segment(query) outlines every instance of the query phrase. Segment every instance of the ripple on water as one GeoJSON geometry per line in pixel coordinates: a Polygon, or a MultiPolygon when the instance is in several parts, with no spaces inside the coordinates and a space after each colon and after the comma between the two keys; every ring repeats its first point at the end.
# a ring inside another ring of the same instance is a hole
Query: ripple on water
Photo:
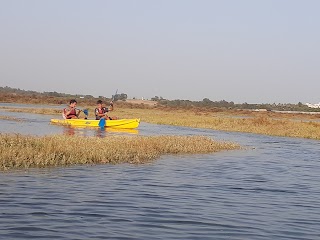
{"type": "MultiPolygon", "coordinates": [[[[139,129],[139,134],[146,135],[158,134],[205,135],[218,139],[235,141],[250,148],[244,150],[192,156],[165,156],[153,163],[142,165],[117,165],[79,166],[64,168],[42,169],[4,173],[0,174],[0,239],[188,239],[320,239],[320,167],[319,163],[320,149],[320,142],[312,140],[282,138],[250,134],[223,132],[207,130],[155,125],[142,123],[139,129]]],[[[57,125],[48,127],[46,119],[24,126],[26,131],[36,131],[35,126],[46,130],[42,134],[63,133],[57,125]]],[[[23,117],[32,119],[34,116],[27,114],[23,117]]],[[[85,131],[84,135],[94,135],[85,131]]]]}

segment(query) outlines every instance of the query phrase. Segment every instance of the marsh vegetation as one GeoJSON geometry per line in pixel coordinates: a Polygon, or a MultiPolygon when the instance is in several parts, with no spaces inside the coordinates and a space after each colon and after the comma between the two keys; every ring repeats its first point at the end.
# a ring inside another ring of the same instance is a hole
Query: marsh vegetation
{"type": "MultiPolygon", "coordinates": [[[[281,115],[281,113],[246,113],[236,114],[224,112],[225,113],[214,113],[202,111],[195,112],[179,110],[173,111],[150,109],[146,110],[136,109],[118,109],[119,115],[127,117],[139,116],[142,120],[150,123],[202,128],[227,131],[232,131],[254,133],[277,136],[296,137],[314,139],[320,140],[320,122],[315,121],[314,116],[298,114],[289,116],[288,114],[281,115]]],[[[318,115],[316,118],[319,119],[318,115]]]]}
{"type": "Polygon", "coordinates": [[[123,163],[135,163],[133,164],[145,163],[155,159],[164,154],[196,154],[209,153],[227,150],[241,149],[239,145],[234,143],[228,142],[216,141],[208,137],[202,136],[108,136],[108,138],[87,137],[77,136],[47,136],[41,137],[18,135],[20,134],[0,134],[0,170],[23,169],[34,167],[42,168],[42,167],[74,165],[79,164],[103,164],[108,163],[112,164],[123,163]]]}
{"type": "Polygon", "coordinates": [[[24,120],[17,118],[9,116],[1,115],[0,116],[0,120],[5,120],[19,122],[23,122],[24,120]]]}

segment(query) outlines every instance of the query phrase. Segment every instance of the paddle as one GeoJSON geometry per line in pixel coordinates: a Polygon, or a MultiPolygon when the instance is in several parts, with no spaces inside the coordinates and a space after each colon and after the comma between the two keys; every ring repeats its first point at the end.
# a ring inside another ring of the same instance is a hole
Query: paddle
{"type": "Polygon", "coordinates": [[[76,108],[76,110],[80,110],[79,111],[78,115],[77,116],[81,113],[80,112],[83,112],[85,115],[85,120],[88,116],[88,109],[82,109],[76,108]]]}
{"type": "Polygon", "coordinates": [[[117,88],[115,95],[112,96],[112,103],[115,99],[116,94],[117,95],[118,90],[117,88]]]}
{"type": "MultiPolygon", "coordinates": [[[[100,118],[99,122],[98,126],[99,124],[100,129],[104,128],[106,124],[106,120],[103,116],[103,118],[100,118]]],[[[116,94],[117,95],[118,90],[117,88],[115,95],[112,96],[112,101],[110,102],[113,102],[115,98],[116,94]]]]}
{"type": "Polygon", "coordinates": [[[106,122],[105,118],[101,118],[99,121],[99,126],[101,129],[105,127],[106,122]]]}
{"type": "Polygon", "coordinates": [[[83,112],[85,115],[85,119],[89,118],[88,117],[88,109],[84,109],[83,112]]]}

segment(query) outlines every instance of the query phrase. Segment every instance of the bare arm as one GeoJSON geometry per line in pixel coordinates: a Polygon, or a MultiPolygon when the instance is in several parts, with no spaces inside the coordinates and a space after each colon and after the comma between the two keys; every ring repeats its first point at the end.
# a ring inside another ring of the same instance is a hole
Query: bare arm
{"type": "MultiPolygon", "coordinates": [[[[69,108],[65,108],[67,109],[64,109],[64,113],[65,115],[69,115],[72,111],[74,109],[69,108]]],[[[78,116],[80,114],[81,110],[77,109],[75,109],[76,111],[76,115],[78,116]]]]}
{"type": "Polygon", "coordinates": [[[81,111],[80,109],[76,109],[76,115],[78,118],[81,111]],[[78,112],[77,113],[77,111],[78,111],[78,112]]]}
{"type": "Polygon", "coordinates": [[[113,101],[111,101],[109,107],[108,106],[108,111],[113,111],[114,110],[113,105],[113,101]]]}

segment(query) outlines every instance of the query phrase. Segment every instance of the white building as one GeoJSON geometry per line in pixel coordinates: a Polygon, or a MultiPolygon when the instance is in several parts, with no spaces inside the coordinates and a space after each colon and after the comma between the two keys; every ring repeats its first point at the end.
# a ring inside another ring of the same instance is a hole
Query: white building
{"type": "Polygon", "coordinates": [[[307,106],[311,108],[320,108],[320,103],[316,104],[314,104],[306,103],[307,106]]]}

